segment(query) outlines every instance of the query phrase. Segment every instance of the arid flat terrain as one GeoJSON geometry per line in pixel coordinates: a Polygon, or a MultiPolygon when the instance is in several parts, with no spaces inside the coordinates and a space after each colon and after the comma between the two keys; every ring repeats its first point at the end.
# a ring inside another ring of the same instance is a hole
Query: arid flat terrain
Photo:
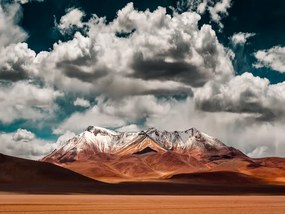
{"type": "Polygon", "coordinates": [[[0,213],[86,213],[94,213],[98,214],[103,213],[122,213],[126,214],[131,213],[172,213],[181,213],[202,214],[206,213],[225,214],[245,213],[258,214],[278,214],[285,213],[285,196],[135,196],[119,195],[115,196],[99,195],[11,195],[0,195],[0,213]]]}

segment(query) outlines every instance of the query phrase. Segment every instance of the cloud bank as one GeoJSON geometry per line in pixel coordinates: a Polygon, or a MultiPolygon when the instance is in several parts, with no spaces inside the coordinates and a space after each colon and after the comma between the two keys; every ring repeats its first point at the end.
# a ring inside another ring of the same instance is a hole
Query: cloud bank
{"type": "MultiPolygon", "coordinates": [[[[253,76],[249,71],[237,76],[232,65],[233,52],[220,43],[212,26],[206,24],[199,26],[200,16],[208,11],[212,20],[222,28],[222,19],[232,4],[231,0],[209,1],[194,1],[189,12],[168,14],[165,8],[160,7],[153,11],[137,11],[131,2],[117,12],[116,18],[108,23],[105,18],[94,15],[88,20],[84,21],[85,12],[75,8],[69,9],[56,26],[63,33],[73,37],[65,42],[57,41],[49,51],[43,51],[37,54],[29,48],[25,41],[27,34],[17,25],[18,15],[14,12],[22,10],[17,3],[3,9],[1,6],[0,15],[5,20],[9,20],[0,31],[11,31],[15,36],[11,37],[4,34],[0,38],[0,97],[1,103],[0,122],[6,125],[21,119],[36,123],[40,121],[52,120],[72,105],[75,110],[59,122],[53,121],[53,133],[61,136],[57,144],[93,125],[125,131],[135,131],[153,126],[168,130],[182,130],[194,127],[219,138],[227,144],[238,148],[250,155],[256,157],[267,155],[284,155],[285,148],[282,130],[284,125],[285,83],[271,84],[267,79],[253,76]],[[68,106],[59,106],[58,99],[72,100],[68,106]]],[[[34,158],[38,157],[54,148],[50,143],[42,140],[27,130],[20,129],[14,133],[1,133],[3,143],[1,151],[20,156],[34,158]]],[[[276,47],[268,50],[258,51],[255,55],[258,60],[257,66],[273,67],[282,73],[282,47],[276,47]]],[[[231,38],[234,45],[244,45],[253,34],[249,33],[238,33],[231,38]]]]}

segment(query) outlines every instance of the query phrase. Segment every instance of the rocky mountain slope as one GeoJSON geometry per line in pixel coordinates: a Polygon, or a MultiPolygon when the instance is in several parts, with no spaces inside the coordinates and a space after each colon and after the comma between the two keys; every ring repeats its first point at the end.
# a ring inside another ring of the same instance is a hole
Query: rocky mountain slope
{"type": "Polygon", "coordinates": [[[157,180],[168,179],[176,175],[181,174],[213,172],[230,172],[241,173],[267,182],[280,183],[285,182],[285,178],[284,159],[269,158],[263,159],[253,159],[248,157],[237,149],[227,146],[217,139],[199,131],[193,128],[183,131],[176,131],[172,132],[164,131],[160,131],[154,128],[139,132],[116,132],[103,128],[90,126],[85,131],[64,143],[51,153],[41,160],[48,162],[67,168],[91,178],[107,182],[134,181],[157,180]]]}

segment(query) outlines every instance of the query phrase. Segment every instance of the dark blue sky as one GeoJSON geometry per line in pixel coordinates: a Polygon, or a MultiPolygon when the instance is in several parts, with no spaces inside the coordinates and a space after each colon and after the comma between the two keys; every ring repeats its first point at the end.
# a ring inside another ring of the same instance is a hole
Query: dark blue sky
{"type": "Polygon", "coordinates": [[[172,4],[175,4],[175,2],[172,3],[168,0],[150,0],[142,1],[138,0],[134,1],[122,0],[117,1],[107,0],[102,1],[84,0],[47,0],[43,2],[34,2],[23,5],[24,10],[22,24],[23,28],[28,32],[30,36],[27,42],[29,43],[30,47],[38,52],[43,50],[47,50],[52,47],[53,43],[58,41],[58,39],[65,39],[60,37],[60,34],[53,29],[54,25],[54,20],[59,21],[62,16],[66,14],[66,10],[70,8],[79,8],[83,10],[88,15],[84,18],[88,19],[91,14],[95,14],[101,17],[106,17],[108,21],[112,21],[116,16],[117,11],[125,6],[129,2],[134,2],[135,7],[140,10],[144,10],[148,9],[153,10],[157,8],[158,6],[167,7],[172,4]]]}
{"type": "MultiPolygon", "coordinates": [[[[116,16],[117,11],[125,6],[129,2],[134,2],[135,7],[140,10],[150,9],[151,11],[155,9],[159,6],[165,7],[176,6],[176,0],[156,0],[134,1],[120,0],[116,1],[108,0],[103,1],[81,0],[63,0],[59,1],[55,0],[47,0],[43,2],[34,2],[23,5],[24,10],[23,12],[22,27],[28,32],[30,37],[27,41],[31,48],[37,51],[46,50],[51,47],[54,42],[58,41],[60,35],[53,30],[54,24],[54,19],[59,20],[66,12],[67,8],[80,8],[88,14],[86,15],[95,14],[101,17],[105,16],[109,22],[114,19],[116,16]]],[[[230,15],[223,19],[224,27],[223,31],[218,35],[226,42],[228,37],[237,32],[254,32],[258,35],[251,42],[255,49],[266,49],[276,45],[280,45],[285,44],[285,30],[284,26],[285,14],[285,2],[281,0],[271,0],[269,5],[267,1],[251,0],[234,0],[233,5],[228,11],[230,15]]],[[[205,15],[203,22],[205,23],[209,21],[205,15]]]]}

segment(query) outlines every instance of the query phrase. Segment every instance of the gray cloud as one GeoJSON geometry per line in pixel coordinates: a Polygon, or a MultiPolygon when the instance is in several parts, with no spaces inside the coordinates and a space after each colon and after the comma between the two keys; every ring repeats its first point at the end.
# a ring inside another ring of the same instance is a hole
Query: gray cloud
{"type": "Polygon", "coordinates": [[[109,73],[108,69],[95,69],[97,70],[91,73],[82,71],[80,67],[73,65],[69,63],[64,63],[62,62],[57,64],[58,68],[60,68],[64,73],[67,77],[72,78],[78,79],[83,82],[87,82],[91,83],[105,76],[109,73]]]}
{"type": "Polygon", "coordinates": [[[230,81],[223,84],[218,84],[214,82],[209,82],[205,87],[197,89],[195,93],[195,103],[198,108],[204,111],[214,112],[223,111],[239,113],[251,113],[258,119],[269,121],[272,120],[279,119],[285,112],[283,107],[285,103],[285,93],[279,93],[285,89],[285,82],[274,85],[270,85],[269,80],[255,77],[250,73],[246,72],[240,76],[236,76],[230,81]]]}
{"type": "Polygon", "coordinates": [[[169,103],[165,100],[158,101],[154,96],[148,95],[143,96],[132,96],[126,97],[122,99],[112,99],[104,97],[97,97],[96,100],[97,104],[83,112],[77,112],[73,114],[56,129],[54,133],[63,133],[66,131],[70,130],[78,133],[83,130],[90,125],[103,126],[101,127],[117,128],[125,126],[131,123],[135,123],[140,120],[142,120],[149,116],[159,114],[167,110],[171,107],[169,103]]]}
{"type": "Polygon", "coordinates": [[[141,78],[146,80],[150,80],[154,79],[159,80],[173,80],[194,86],[195,87],[203,86],[208,80],[210,75],[201,73],[199,68],[184,61],[178,62],[167,62],[163,59],[151,59],[145,60],[140,56],[136,55],[132,65],[132,67],[135,71],[135,73],[131,75],[137,78],[141,78]]]}
{"type": "Polygon", "coordinates": [[[0,48],[0,79],[13,81],[17,81],[25,79],[27,79],[32,75],[31,72],[33,61],[36,55],[36,53],[30,49],[28,47],[26,43],[19,43],[15,44],[12,44],[6,47],[2,48],[0,48]]]}
{"type": "Polygon", "coordinates": [[[172,91],[178,93],[181,89],[191,91],[191,86],[200,86],[204,84],[210,79],[227,79],[234,74],[230,59],[225,49],[218,41],[215,33],[209,25],[204,25],[200,30],[198,27],[199,15],[195,13],[176,14],[172,17],[166,14],[166,8],[159,8],[153,12],[147,11],[143,12],[135,10],[132,2],[118,12],[118,17],[108,24],[102,18],[94,17],[84,24],[87,28],[85,36],[77,32],[71,41],[55,44],[52,51],[39,53],[35,59],[34,73],[48,83],[65,91],[75,91],[116,96],[147,94],[172,91]],[[118,32],[133,32],[129,37],[117,37],[118,32]]]}
{"type": "Polygon", "coordinates": [[[128,5],[118,12],[118,17],[108,24],[102,18],[94,17],[84,24],[87,36],[77,32],[72,40],[55,44],[51,52],[41,52],[36,55],[24,42],[7,48],[3,53],[8,50],[15,53],[17,57],[2,57],[3,64],[0,78],[14,81],[29,78],[39,78],[46,84],[51,85],[64,91],[94,94],[103,94],[111,96],[121,96],[166,93],[164,94],[191,92],[191,87],[197,87],[201,86],[211,79],[228,79],[234,75],[233,68],[228,54],[224,47],[218,42],[216,34],[208,24],[198,28],[199,15],[195,13],[176,14],[172,17],[166,14],[166,8],[159,8],[153,12],[147,11],[143,12],[135,10],[132,3],[128,5]],[[118,32],[128,32],[132,32],[131,36],[124,38],[116,36],[118,32]]]}

